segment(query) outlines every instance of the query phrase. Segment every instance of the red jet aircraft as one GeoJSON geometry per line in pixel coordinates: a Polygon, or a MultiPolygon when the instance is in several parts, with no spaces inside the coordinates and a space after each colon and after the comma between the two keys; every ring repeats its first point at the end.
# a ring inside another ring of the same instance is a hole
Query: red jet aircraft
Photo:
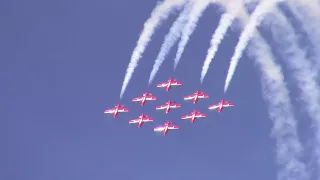
{"type": "Polygon", "coordinates": [[[167,115],[170,110],[170,108],[180,108],[181,106],[181,104],[176,104],[172,101],[171,100],[167,101],[164,105],[157,106],[156,108],[157,110],[166,109],[165,112],[167,115]]]}
{"type": "Polygon", "coordinates": [[[194,93],[193,94],[193,95],[186,96],[185,95],[184,100],[189,100],[193,99],[193,103],[195,104],[198,100],[199,99],[204,98],[208,98],[209,96],[208,94],[204,94],[202,91],[198,90],[194,93]]]}
{"type": "Polygon", "coordinates": [[[171,124],[173,123],[169,121],[168,121],[163,125],[165,126],[159,126],[155,128],[154,129],[155,132],[163,132],[164,137],[167,133],[168,131],[169,130],[174,130],[179,129],[179,126],[171,124]]]}
{"type": "Polygon", "coordinates": [[[141,106],[143,106],[147,100],[156,100],[156,97],[154,96],[152,96],[152,94],[147,92],[145,93],[140,97],[137,97],[132,99],[133,102],[137,102],[141,101],[141,106]]]}
{"type": "Polygon", "coordinates": [[[177,79],[170,78],[166,81],[168,82],[164,82],[157,85],[157,87],[161,87],[159,88],[164,87],[165,87],[167,92],[170,90],[171,86],[178,86],[182,85],[182,83],[177,81],[175,80],[177,79]]]}
{"type": "Polygon", "coordinates": [[[131,120],[130,119],[129,124],[134,124],[138,123],[138,128],[140,128],[143,124],[145,122],[152,122],[153,120],[153,118],[147,117],[149,116],[142,113],[142,115],[141,115],[136,119],[131,120]]]}
{"type": "Polygon", "coordinates": [[[214,105],[208,107],[208,109],[213,110],[218,108],[218,112],[221,112],[222,111],[224,107],[231,107],[235,105],[232,103],[230,103],[224,100],[221,100],[220,102],[214,105]]]}
{"type": "Polygon", "coordinates": [[[110,113],[108,114],[113,113],[113,117],[115,118],[118,114],[120,112],[129,112],[129,109],[128,108],[124,108],[124,105],[118,104],[114,107],[115,108],[105,110],[104,113],[110,113]]]}
{"type": "Polygon", "coordinates": [[[206,114],[203,114],[196,110],[192,111],[191,113],[181,117],[181,119],[190,119],[192,123],[194,123],[196,119],[196,118],[207,117],[206,114]]]}

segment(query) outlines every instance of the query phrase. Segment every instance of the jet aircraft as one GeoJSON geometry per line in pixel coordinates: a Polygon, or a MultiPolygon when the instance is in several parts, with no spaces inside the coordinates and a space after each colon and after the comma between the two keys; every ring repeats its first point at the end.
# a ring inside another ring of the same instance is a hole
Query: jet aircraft
{"type": "Polygon", "coordinates": [[[141,106],[143,106],[147,100],[156,100],[156,97],[154,96],[152,96],[152,94],[147,92],[145,93],[143,93],[143,95],[139,97],[133,98],[132,100],[133,102],[137,102],[141,101],[141,106]]]}
{"type": "Polygon", "coordinates": [[[171,86],[178,86],[182,85],[182,83],[177,81],[176,79],[170,78],[166,81],[168,82],[164,82],[157,85],[157,87],[163,88],[164,87],[165,87],[167,92],[171,89],[171,86]]]}
{"type": "Polygon", "coordinates": [[[104,112],[105,114],[109,113],[107,114],[112,114],[113,112],[113,117],[115,118],[117,116],[119,112],[129,112],[129,109],[128,108],[124,108],[124,105],[118,104],[115,106],[113,107],[115,108],[105,110],[104,112]]]}
{"type": "Polygon", "coordinates": [[[143,113],[136,119],[131,120],[130,119],[129,124],[136,124],[136,123],[138,124],[138,128],[140,128],[143,124],[145,122],[152,122],[153,120],[153,118],[151,118],[147,115],[143,113]]]}
{"type": "Polygon", "coordinates": [[[231,107],[235,105],[232,103],[230,103],[224,100],[221,100],[220,102],[214,105],[208,107],[209,111],[210,110],[218,109],[218,112],[221,112],[222,111],[224,107],[231,107]]]}
{"type": "Polygon", "coordinates": [[[191,112],[191,113],[181,117],[181,119],[190,119],[192,123],[194,123],[196,119],[196,118],[207,117],[206,114],[203,114],[198,111],[199,110],[195,110],[191,112]]]}
{"type": "Polygon", "coordinates": [[[180,108],[181,106],[181,104],[176,104],[172,101],[171,100],[167,101],[164,105],[161,105],[156,107],[157,110],[165,109],[165,113],[168,114],[171,108],[180,108]]]}
{"type": "Polygon", "coordinates": [[[184,100],[190,100],[194,99],[193,100],[194,105],[198,100],[198,99],[207,98],[210,96],[207,94],[203,94],[205,93],[199,90],[196,91],[196,92],[191,95],[186,96],[185,95],[184,100]]]}
{"type": "Polygon", "coordinates": [[[165,126],[159,126],[155,128],[154,129],[155,132],[163,132],[164,137],[167,133],[168,131],[169,130],[176,130],[180,128],[180,127],[176,125],[172,125],[174,124],[170,121],[168,121],[163,125],[165,126]]]}

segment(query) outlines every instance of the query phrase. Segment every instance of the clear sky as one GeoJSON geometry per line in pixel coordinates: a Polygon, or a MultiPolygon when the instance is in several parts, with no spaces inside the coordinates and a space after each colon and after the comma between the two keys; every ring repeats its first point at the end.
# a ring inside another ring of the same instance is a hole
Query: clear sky
{"type": "Polygon", "coordinates": [[[0,78],[2,83],[1,94],[1,124],[0,131],[4,133],[2,147],[3,155],[0,179],[7,180],[120,180],[124,179],[137,180],[179,180],[211,179],[228,180],[267,180],[276,179],[275,142],[270,136],[271,123],[261,92],[260,75],[253,62],[244,53],[227,94],[223,93],[224,82],[231,57],[238,39],[240,32],[230,29],[211,65],[203,84],[200,84],[200,73],[209,45],[211,36],[217,26],[222,11],[215,6],[211,5],[200,20],[199,24],[188,43],[176,72],[173,71],[173,61],[177,47],[175,46],[159,71],[152,85],[148,86],[149,73],[165,36],[177,15],[173,15],[158,29],[133,75],[122,100],[118,99],[126,69],[144,23],[156,4],[156,1],[82,0],[73,1],[69,0],[42,1],[38,0],[20,1],[11,0],[0,2],[0,18],[1,24],[0,47],[1,71],[0,78]],[[155,126],[163,124],[166,120],[171,120],[182,128],[176,131],[169,131],[167,136],[152,132],[155,126]],[[156,88],[156,84],[167,80],[170,77],[174,77],[185,84],[167,93],[164,89],[156,88]],[[209,99],[201,100],[195,105],[190,102],[183,101],[183,96],[192,94],[197,88],[209,94],[209,99]],[[130,109],[130,113],[121,113],[116,119],[103,113],[104,109],[111,108],[118,103],[123,104],[130,109]],[[181,116],[186,114],[195,109],[207,114],[208,118],[198,119],[195,124],[180,120],[181,116]],[[155,106],[163,104],[168,100],[172,100],[182,104],[182,108],[173,110],[166,116],[163,111],[156,111],[155,106]],[[156,102],[148,102],[141,108],[139,104],[130,101],[148,90],[158,98],[156,102]],[[134,125],[128,124],[129,120],[138,117],[143,112],[156,119],[153,123],[146,123],[139,129],[134,125]],[[208,106],[217,103],[221,98],[237,104],[232,108],[225,108],[222,113],[208,110],[208,106]]]}

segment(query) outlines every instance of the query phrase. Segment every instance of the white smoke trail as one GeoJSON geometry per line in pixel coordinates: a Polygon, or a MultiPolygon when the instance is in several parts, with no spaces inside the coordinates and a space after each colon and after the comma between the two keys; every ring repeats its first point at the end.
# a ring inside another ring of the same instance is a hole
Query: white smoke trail
{"type": "Polygon", "coordinates": [[[261,78],[262,85],[264,92],[264,99],[268,102],[269,116],[273,122],[272,135],[276,140],[277,162],[280,167],[278,176],[278,180],[306,180],[309,176],[306,170],[306,165],[300,159],[303,153],[303,148],[299,139],[297,129],[297,122],[294,118],[288,90],[285,84],[283,75],[281,72],[281,67],[277,64],[275,62],[269,47],[260,36],[255,36],[250,43],[248,54],[255,59],[255,61],[260,68],[262,76],[261,78]]]}
{"type": "MultiPolygon", "coordinates": [[[[273,123],[272,131],[271,135],[275,138],[277,146],[276,153],[277,162],[280,168],[278,178],[278,180],[306,180],[309,176],[306,170],[306,165],[300,159],[303,153],[303,149],[299,139],[297,124],[292,112],[292,108],[289,96],[289,92],[284,81],[284,79],[281,68],[275,61],[270,48],[262,38],[256,29],[253,33],[253,38],[248,48],[247,54],[256,62],[261,72],[261,79],[263,90],[263,97],[268,104],[269,116],[273,123]]],[[[237,5],[239,9],[238,18],[244,23],[248,22],[249,20],[248,14],[243,6],[244,5],[237,5]]],[[[231,12],[234,8],[226,6],[227,11],[231,12]]]]}
{"type": "Polygon", "coordinates": [[[137,43],[137,45],[134,50],[132,54],[130,62],[127,69],[126,73],[121,90],[120,96],[120,100],[121,99],[123,95],[135,69],[137,65],[139,60],[141,57],[155,30],[165,19],[167,19],[171,12],[175,8],[183,6],[183,5],[186,0],[166,0],[163,2],[158,4],[153,11],[150,18],[145,22],[143,31],[142,32],[137,43]]]}
{"type": "Polygon", "coordinates": [[[320,87],[317,83],[318,77],[317,78],[318,70],[313,67],[313,62],[306,58],[306,52],[299,48],[299,40],[295,33],[294,29],[281,12],[278,11],[267,17],[272,19],[271,28],[273,38],[281,47],[281,54],[283,55],[283,59],[288,66],[295,80],[302,97],[302,100],[307,111],[312,120],[316,131],[316,135],[315,154],[318,165],[320,168],[320,87]]]}
{"type": "Polygon", "coordinates": [[[308,12],[307,13],[313,16],[319,16],[320,14],[319,10],[320,6],[320,1],[318,0],[291,0],[289,1],[288,2],[288,3],[293,4],[295,4],[299,6],[302,6],[308,9],[308,12]]]}
{"type": "Polygon", "coordinates": [[[228,88],[236,68],[240,58],[241,58],[242,54],[246,47],[248,43],[252,37],[257,26],[259,26],[264,15],[270,11],[276,4],[278,2],[280,2],[280,0],[263,0],[256,8],[252,14],[249,22],[245,27],[242,33],[241,32],[240,38],[237,45],[236,46],[234,55],[232,56],[226,79],[225,83],[224,92],[226,92],[228,88]]]}
{"type": "Polygon", "coordinates": [[[227,1],[220,1],[220,4],[224,6],[227,10],[228,12],[223,14],[221,18],[218,26],[213,35],[210,43],[210,47],[208,50],[207,55],[202,68],[200,81],[202,83],[206,75],[211,63],[214,58],[219,46],[225,35],[228,29],[232,24],[236,16],[241,16],[241,19],[245,21],[245,23],[248,19],[247,15],[244,11],[242,2],[236,1],[231,1],[233,2],[227,1]]]}
{"type": "Polygon", "coordinates": [[[314,62],[316,66],[317,65],[320,66],[320,63],[316,60],[320,58],[320,51],[319,53],[320,45],[320,28],[319,30],[320,24],[320,5],[316,3],[316,1],[313,2],[309,0],[305,0],[302,2],[295,0],[293,1],[288,1],[287,5],[296,18],[300,21],[303,28],[306,32],[308,36],[310,41],[314,47],[313,52],[313,54],[314,52],[316,57],[314,62]]]}
{"type": "Polygon", "coordinates": [[[215,56],[216,51],[217,53],[218,47],[223,39],[228,29],[231,25],[235,17],[232,14],[226,13],[224,14],[223,14],[221,18],[218,26],[213,35],[210,43],[210,47],[208,50],[207,55],[202,68],[201,77],[200,79],[201,83],[202,83],[205,76],[209,68],[210,64],[215,56]]]}
{"type": "Polygon", "coordinates": [[[167,34],[163,43],[161,46],[161,48],[156,60],[155,61],[154,65],[149,78],[149,84],[151,84],[160,67],[165,59],[169,52],[172,47],[180,37],[182,29],[184,25],[188,18],[188,14],[190,13],[190,9],[193,7],[193,3],[195,2],[191,1],[185,6],[185,8],[180,14],[176,21],[173,24],[170,29],[168,34],[167,34]]]}
{"type": "Polygon", "coordinates": [[[197,25],[197,23],[202,14],[210,3],[213,1],[209,0],[194,0],[195,2],[195,4],[189,15],[187,24],[185,26],[182,33],[181,39],[178,45],[178,48],[175,59],[174,60],[174,68],[175,70],[178,64],[185,47],[190,37],[197,25]]]}

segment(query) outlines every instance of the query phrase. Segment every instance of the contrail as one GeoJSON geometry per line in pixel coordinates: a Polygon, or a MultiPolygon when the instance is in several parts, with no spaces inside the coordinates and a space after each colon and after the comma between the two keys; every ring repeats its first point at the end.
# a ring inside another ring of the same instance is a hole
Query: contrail
{"type": "MultiPolygon", "coordinates": [[[[270,48],[262,38],[257,30],[253,30],[253,38],[248,48],[247,54],[256,62],[261,72],[261,79],[263,90],[263,97],[268,104],[269,116],[273,123],[272,131],[271,135],[275,138],[277,147],[276,152],[276,156],[277,162],[280,168],[278,178],[278,180],[306,180],[309,176],[306,170],[306,166],[300,159],[303,153],[303,149],[298,134],[298,129],[296,121],[293,114],[288,90],[285,83],[281,68],[275,61],[270,48]]],[[[238,17],[242,23],[249,21],[248,14],[242,5],[239,5],[239,10],[238,17]]],[[[227,11],[231,12],[234,8],[226,6],[227,11]]]]}
{"type": "Polygon", "coordinates": [[[312,44],[313,46],[313,52],[316,56],[314,60],[315,66],[316,64],[319,68],[320,66],[320,62],[319,64],[318,60],[320,57],[319,48],[320,50],[320,28],[319,30],[320,24],[320,1],[316,2],[316,0],[295,0],[287,2],[287,5],[296,18],[300,21],[303,28],[306,32],[309,38],[308,38],[312,44]]]}
{"type": "Polygon", "coordinates": [[[287,2],[289,3],[296,4],[300,6],[302,6],[308,9],[308,12],[307,13],[314,16],[319,16],[320,12],[319,13],[320,1],[318,0],[291,0],[287,2]]]}
{"type": "Polygon", "coordinates": [[[307,112],[312,120],[316,131],[316,139],[315,150],[316,160],[318,164],[318,167],[320,167],[320,88],[317,83],[318,77],[317,78],[318,70],[313,67],[313,63],[306,56],[306,52],[299,48],[299,40],[295,33],[294,29],[284,16],[280,11],[276,11],[276,12],[267,17],[273,20],[271,24],[271,29],[273,38],[281,47],[281,53],[292,74],[297,86],[300,91],[304,105],[302,105],[306,108],[307,112]]]}
{"type": "Polygon", "coordinates": [[[195,2],[195,4],[192,9],[189,15],[187,24],[185,25],[183,30],[182,33],[181,39],[178,45],[178,48],[175,59],[174,60],[174,68],[175,70],[177,66],[185,47],[188,41],[190,36],[193,32],[197,25],[197,23],[202,14],[207,7],[212,1],[210,0],[194,0],[195,2]]]}
{"type": "Polygon", "coordinates": [[[257,26],[259,26],[264,15],[270,11],[276,4],[276,3],[282,1],[280,0],[263,0],[256,8],[252,14],[249,22],[245,27],[243,31],[240,36],[240,38],[237,45],[236,46],[234,55],[232,56],[226,79],[225,83],[224,92],[228,91],[227,90],[234,73],[240,58],[241,58],[242,54],[246,47],[248,43],[252,37],[257,26]]]}
{"type": "Polygon", "coordinates": [[[188,14],[189,14],[191,9],[193,6],[194,2],[192,1],[190,1],[185,7],[185,8],[180,14],[176,21],[173,24],[170,29],[168,34],[167,34],[163,43],[161,46],[161,48],[156,60],[155,61],[154,65],[149,78],[149,84],[151,84],[160,67],[165,59],[169,52],[172,47],[180,37],[182,29],[184,25],[188,18],[188,14]]]}
{"type": "Polygon", "coordinates": [[[210,64],[215,56],[216,51],[217,53],[218,47],[223,39],[228,29],[231,25],[235,17],[232,15],[228,13],[224,13],[221,18],[218,26],[213,35],[210,43],[210,47],[208,50],[207,55],[202,68],[201,77],[200,79],[201,83],[202,83],[205,76],[209,68],[210,64]]]}
{"type": "Polygon", "coordinates": [[[276,139],[277,162],[281,168],[278,175],[278,180],[306,180],[309,176],[306,170],[306,165],[300,159],[303,153],[303,148],[299,139],[297,127],[297,122],[294,118],[292,111],[292,108],[289,96],[289,92],[285,84],[283,75],[281,72],[281,67],[275,63],[268,45],[259,36],[255,36],[250,43],[248,54],[254,58],[261,71],[261,79],[264,96],[263,96],[269,105],[268,107],[270,119],[273,121],[273,126],[271,135],[276,139]]]}
{"type": "Polygon", "coordinates": [[[120,98],[121,99],[123,95],[135,69],[137,65],[139,60],[141,57],[155,30],[161,23],[162,21],[166,20],[174,8],[180,7],[183,6],[183,5],[186,0],[166,0],[163,2],[158,4],[155,8],[151,14],[151,17],[145,22],[143,31],[142,32],[137,42],[137,45],[134,50],[132,54],[130,62],[127,69],[123,84],[121,89],[120,98]]]}

